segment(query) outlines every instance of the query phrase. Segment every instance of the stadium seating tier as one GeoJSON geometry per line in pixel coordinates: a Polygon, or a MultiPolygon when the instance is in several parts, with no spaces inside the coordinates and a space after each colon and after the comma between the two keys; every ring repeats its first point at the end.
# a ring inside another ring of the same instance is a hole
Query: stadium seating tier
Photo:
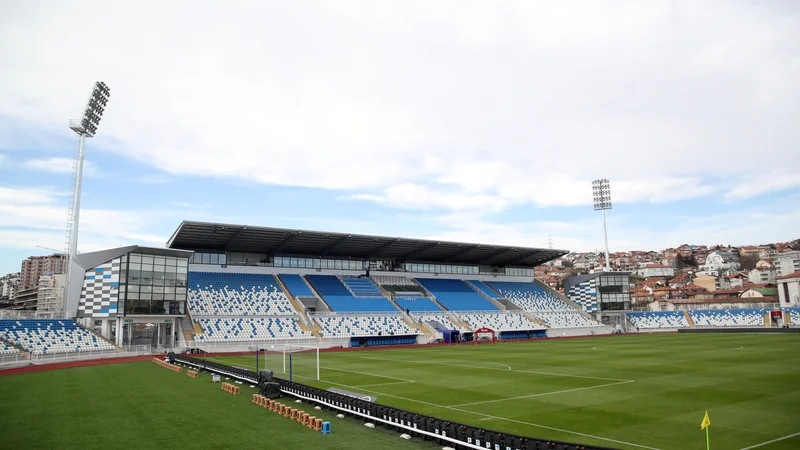
{"type": "Polygon", "coordinates": [[[486,311],[499,310],[496,306],[476,292],[469,286],[461,280],[449,279],[441,279],[419,278],[416,280],[435,296],[436,300],[447,309],[451,311],[486,311]]]}
{"type": "Polygon", "coordinates": [[[108,350],[114,350],[115,346],[91,332],[69,320],[40,320],[0,320],[0,338],[20,347],[34,354],[51,354],[108,350]]]}

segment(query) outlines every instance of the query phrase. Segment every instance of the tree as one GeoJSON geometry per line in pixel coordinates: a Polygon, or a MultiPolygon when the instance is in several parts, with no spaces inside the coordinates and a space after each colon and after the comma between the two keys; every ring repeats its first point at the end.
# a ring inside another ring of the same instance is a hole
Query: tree
{"type": "Polygon", "coordinates": [[[757,255],[746,255],[740,258],[740,268],[743,270],[749,271],[755,268],[757,263],[759,259],[757,255]]]}

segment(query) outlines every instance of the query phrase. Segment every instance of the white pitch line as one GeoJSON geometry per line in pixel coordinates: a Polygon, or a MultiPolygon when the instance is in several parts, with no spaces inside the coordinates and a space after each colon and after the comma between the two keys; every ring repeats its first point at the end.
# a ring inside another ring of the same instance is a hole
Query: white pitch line
{"type": "Polygon", "coordinates": [[[389,379],[397,380],[408,383],[414,383],[414,380],[410,380],[394,377],[374,374],[363,372],[348,370],[338,369],[327,367],[321,366],[321,369],[331,370],[336,371],[349,373],[353,373],[363,375],[389,379]]]}
{"type": "Polygon", "coordinates": [[[484,362],[484,364],[489,364],[502,366],[506,367],[508,371],[510,371],[512,370],[511,366],[505,364],[489,362],[484,362]]]}
{"type": "Polygon", "coordinates": [[[363,385],[359,385],[359,387],[363,387],[382,386],[393,385],[402,384],[415,383],[415,381],[396,381],[398,382],[383,383],[371,384],[363,385]]]}
{"type": "MultiPolygon", "coordinates": [[[[559,432],[596,439],[604,441],[617,443],[650,450],[661,450],[657,448],[603,437],[544,425],[491,415],[450,406],[446,406],[414,399],[407,398],[370,389],[365,389],[355,386],[323,380],[317,380],[322,382],[386,396],[402,400],[465,413],[480,416],[487,420],[492,419],[506,421],[559,432]]],[[[295,375],[300,378],[305,378],[315,380],[315,378],[295,375]]],[[[634,380],[623,380],[631,382],[634,380]]],[[[246,367],[255,367],[253,366],[243,366],[246,367]]],[[[386,360],[389,361],[397,361],[395,360],[386,360]]]]}
{"type": "Polygon", "coordinates": [[[748,450],[764,446],[769,444],[798,436],[800,436],[800,432],[785,436],[779,438],[764,442],[751,446],[740,449],[741,450],[748,450]]]}
{"type": "Polygon", "coordinates": [[[515,397],[484,401],[452,405],[454,407],[460,407],[500,402],[504,401],[524,399],[572,392],[594,389],[630,383],[635,381],[624,381],[622,382],[618,382],[586,387],[577,388],[564,390],[541,393],[527,395],[515,397]]]}
{"type": "Polygon", "coordinates": [[[365,359],[387,361],[398,363],[403,363],[440,365],[465,368],[515,372],[516,373],[523,373],[554,376],[589,379],[593,379],[618,382],[630,382],[635,380],[613,378],[590,376],[557,373],[545,372],[495,368],[458,364],[424,361],[419,361],[401,360],[382,358],[361,356],[358,358],[365,359]]]}
{"type": "Polygon", "coordinates": [[[407,398],[370,389],[362,389],[356,386],[345,385],[338,383],[331,383],[353,389],[386,396],[406,401],[465,413],[480,416],[487,420],[492,419],[506,421],[564,433],[579,436],[636,447],[651,450],[660,450],[660,449],[639,444],[578,432],[555,427],[528,422],[462,409],[456,407],[437,404],[414,399],[407,398]]]}

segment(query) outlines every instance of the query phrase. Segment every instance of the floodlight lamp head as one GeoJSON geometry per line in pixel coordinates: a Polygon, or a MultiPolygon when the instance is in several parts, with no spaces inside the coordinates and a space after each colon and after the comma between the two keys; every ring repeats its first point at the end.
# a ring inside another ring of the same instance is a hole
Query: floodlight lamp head
{"type": "Polygon", "coordinates": [[[606,210],[611,209],[611,203],[610,184],[608,179],[600,179],[592,181],[593,190],[594,210],[606,210]]]}
{"type": "Polygon", "coordinates": [[[96,82],[92,90],[81,120],[79,121],[70,121],[70,128],[78,134],[87,137],[93,137],[95,134],[105,108],[110,97],[110,90],[104,82],[96,82]]]}

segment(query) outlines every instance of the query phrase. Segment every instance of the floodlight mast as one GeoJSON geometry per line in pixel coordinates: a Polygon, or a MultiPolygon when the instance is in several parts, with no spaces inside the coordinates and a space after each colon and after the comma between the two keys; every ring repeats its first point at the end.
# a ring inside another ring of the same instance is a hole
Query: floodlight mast
{"type": "Polygon", "coordinates": [[[610,189],[610,183],[608,179],[599,179],[592,182],[594,203],[594,210],[602,210],[603,219],[605,252],[605,270],[610,271],[609,249],[608,244],[606,218],[605,211],[612,208],[610,189]]]}
{"type": "Polygon", "coordinates": [[[65,301],[69,292],[71,271],[71,263],[77,254],[77,248],[79,227],[81,194],[84,159],[84,153],[85,139],[94,137],[106,106],[110,97],[110,90],[104,82],[95,82],[82,116],[81,120],[70,120],[69,127],[77,134],[79,142],[78,148],[73,165],[73,190],[68,217],[66,245],[66,252],[68,256],[67,265],[67,275],[65,301]]]}

